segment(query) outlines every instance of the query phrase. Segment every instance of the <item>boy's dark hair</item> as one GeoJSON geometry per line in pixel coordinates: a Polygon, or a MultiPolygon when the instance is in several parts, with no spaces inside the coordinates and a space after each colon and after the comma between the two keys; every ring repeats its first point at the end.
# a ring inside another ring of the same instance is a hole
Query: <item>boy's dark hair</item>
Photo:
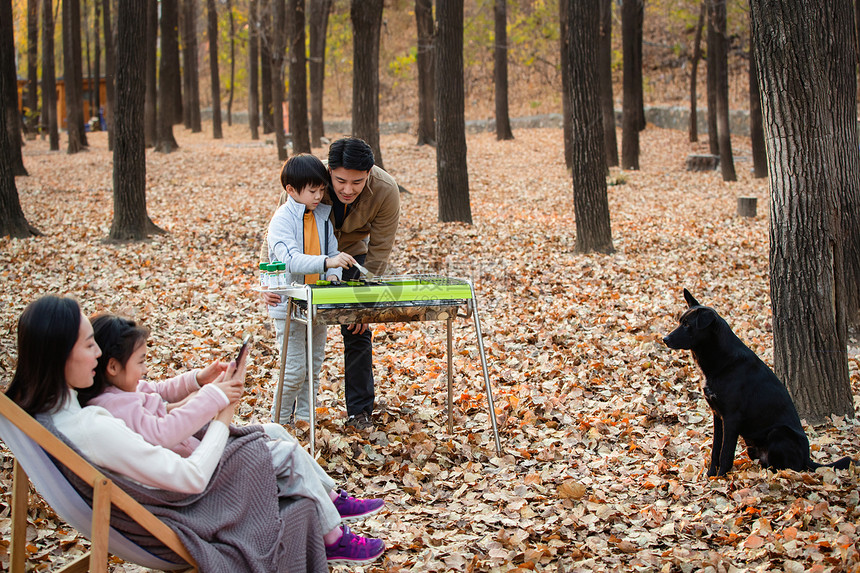
{"type": "Polygon", "coordinates": [[[346,137],[335,141],[329,146],[328,163],[329,169],[336,169],[342,167],[352,170],[365,171],[369,171],[374,165],[375,161],[372,148],[364,141],[358,138],[352,137],[346,137]]]}
{"type": "Polygon", "coordinates": [[[324,186],[328,186],[330,180],[328,172],[321,160],[315,156],[310,154],[302,153],[289,158],[286,160],[281,169],[280,178],[281,184],[285,190],[288,184],[293,187],[297,192],[301,192],[308,184],[315,187],[324,186]]]}
{"type": "Polygon", "coordinates": [[[111,358],[115,359],[124,367],[137,347],[147,340],[150,334],[149,329],[137,325],[134,321],[111,314],[101,314],[92,318],[91,323],[93,327],[94,338],[102,352],[95,371],[94,381],[92,386],[78,390],[78,400],[81,406],[86,406],[91,399],[101,394],[110,384],[107,378],[107,366],[111,358]]]}

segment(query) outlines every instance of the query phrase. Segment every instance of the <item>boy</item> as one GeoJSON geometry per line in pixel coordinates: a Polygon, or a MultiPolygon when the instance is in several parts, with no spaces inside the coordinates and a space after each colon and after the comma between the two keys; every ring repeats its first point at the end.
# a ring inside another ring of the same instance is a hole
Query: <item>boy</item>
{"type": "MultiPolygon", "coordinates": [[[[267,237],[269,261],[285,261],[291,282],[314,284],[324,276],[328,280],[340,280],[343,268],[348,268],[357,262],[351,255],[338,251],[333,228],[329,220],[331,206],[321,203],[329,181],[327,169],[317,157],[307,154],[301,154],[288,159],[282,167],[280,178],[288,199],[276,211],[269,225],[267,237]]],[[[280,418],[285,421],[293,413],[293,419],[309,420],[310,408],[316,404],[309,404],[306,365],[306,326],[291,321],[281,402],[280,418]]],[[[326,328],[315,328],[313,332],[313,368],[314,398],[318,389],[318,377],[324,353],[326,338],[326,328]]],[[[287,302],[283,301],[278,305],[268,307],[269,315],[274,319],[278,348],[282,348],[287,310],[287,302]]]]}

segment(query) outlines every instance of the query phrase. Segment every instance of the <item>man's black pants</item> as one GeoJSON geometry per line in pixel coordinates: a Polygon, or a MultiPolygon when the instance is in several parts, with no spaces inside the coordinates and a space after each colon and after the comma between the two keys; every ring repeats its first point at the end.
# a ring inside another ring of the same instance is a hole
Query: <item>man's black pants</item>
{"type": "MultiPolygon", "coordinates": [[[[361,334],[354,334],[348,330],[347,325],[343,325],[341,329],[344,345],[344,362],[345,396],[348,416],[354,416],[364,412],[372,414],[375,394],[372,361],[372,336],[370,328],[361,334]]],[[[359,277],[360,273],[356,267],[352,267],[343,271],[343,280],[351,280],[359,277]]],[[[364,264],[367,255],[360,255],[354,257],[360,264],[364,264]]]]}

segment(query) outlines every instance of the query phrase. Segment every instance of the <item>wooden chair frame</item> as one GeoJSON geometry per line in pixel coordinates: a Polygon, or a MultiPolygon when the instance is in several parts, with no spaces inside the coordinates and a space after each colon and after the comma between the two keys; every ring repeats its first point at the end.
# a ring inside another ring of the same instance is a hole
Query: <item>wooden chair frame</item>
{"type": "MultiPolygon", "coordinates": [[[[86,523],[78,525],[58,511],[59,515],[91,541],[91,551],[61,568],[61,573],[94,572],[107,572],[108,553],[114,545],[124,546],[111,552],[127,561],[138,562],[123,556],[122,547],[136,556],[140,553],[151,556],[151,563],[137,563],[152,568],[152,563],[167,565],[166,569],[183,568],[187,571],[197,571],[197,564],[174,531],[100,472],[86,460],[69,447],[2,393],[0,393],[0,422],[8,421],[40,448],[93,487],[93,501],[91,511],[91,530],[85,531],[86,523]],[[150,554],[110,527],[110,513],[112,505],[121,510],[184,560],[185,564],[172,564],[150,554]]],[[[28,477],[24,469],[29,465],[35,469],[42,468],[33,459],[28,459],[27,444],[16,453],[10,442],[21,442],[20,435],[14,437],[7,423],[2,438],[15,456],[13,474],[12,509],[12,528],[10,573],[25,573],[26,553],[26,540],[28,497],[28,477]]],[[[61,486],[71,488],[69,481],[54,467],[56,473],[47,477],[43,469],[35,481],[62,480],[61,486]]],[[[45,499],[56,511],[59,502],[45,499]]],[[[83,499],[77,496],[76,503],[83,503],[83,499]]]]}

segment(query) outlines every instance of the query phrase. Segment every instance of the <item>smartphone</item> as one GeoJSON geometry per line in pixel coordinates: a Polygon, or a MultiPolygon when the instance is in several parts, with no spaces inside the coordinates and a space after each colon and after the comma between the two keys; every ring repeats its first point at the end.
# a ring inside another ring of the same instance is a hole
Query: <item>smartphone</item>
{"type": "Polygon", "coordinates": [[[238,352],[235,362],[238,366],[247,352],[248,346],[251,336],[251,334],[246,334],[243,339],[242,344],[238,352]]]}

